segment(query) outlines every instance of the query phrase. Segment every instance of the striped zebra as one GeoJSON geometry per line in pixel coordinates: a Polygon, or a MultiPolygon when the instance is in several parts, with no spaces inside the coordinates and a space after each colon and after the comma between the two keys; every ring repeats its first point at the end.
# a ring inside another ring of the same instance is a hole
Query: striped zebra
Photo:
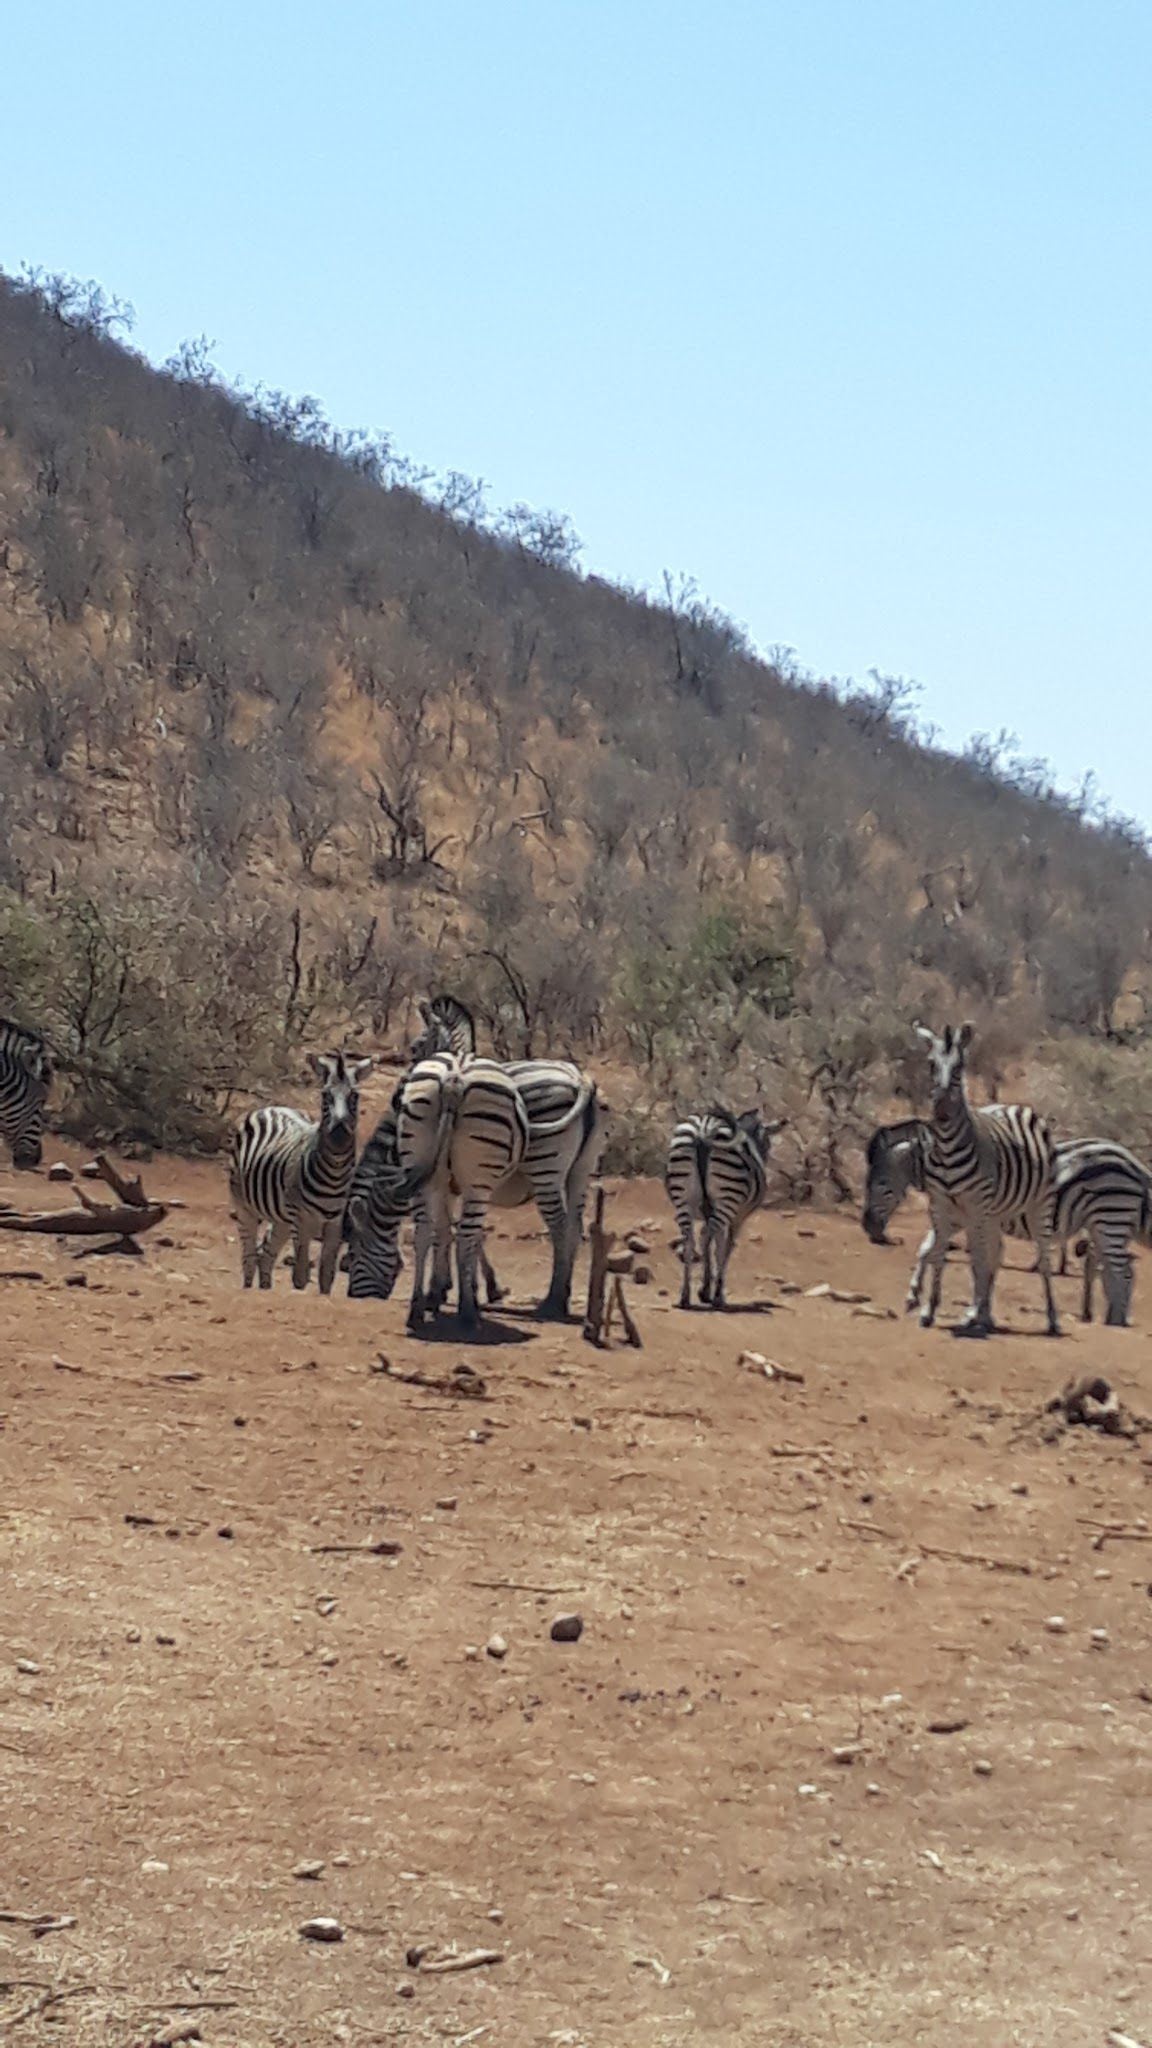
{"type": "MultiPolygon", "coordinates": [[[[531,1134],[520,1169],[492,1194],[493,1207],[517,1207],[532,1198],[550,1234],[552,1267],[548,1291],[536,1310],[541,1317],[563,1320],[568,1316],[575,1261],[581,1244],[587,1188],[600,1163],[606,1137],[607,1110],[594,1082],[570,1061],[535,1059],[502,1063],[501,1070],[514,1081],[527,1112],[531,1134]]],[[[441,1052],[451,1053],[463,1066],[475,1057],[475,1024],[467,1007],[452,995],[439,995],[419,1005],[426,1028],[409,1050],[414,1061],[441,1052]]]]}
{"type": "Polygon", "coordinates": [[[396,1091],[397,1153],[405,1177],[401,1192],[415,1207],[414,1282],[408,1317],[409,1328],[420,1329],[427,1311],[437,1312],[446,1296],[450,1271],[452,1195],[458,1193],[461,1205],[456,1241],[460,1320],[465,1329],[477,1326],[476,1271],[488,1204],[496,1188],[520,1168],[529,1142],[529,1120],[516,1085],[495,1062],[474,1059],[464,1064],[445,1051],[417,1062],[396,1091]],[[426,1287],[429,1254],[433,1255],[432,1287],[426,1287]]]}
{"type": "Polygon", "coordinates": [[[767,1162],[772,1136],[785,1125],[783,1119],[767,1124],[756,1109],[734,1115],[718,1104],[705,1114],[688,1116],[675,1127],[663,1176],[681,1235],[682,1283],[679,1307],[690,1307],[690,1268],[696,1256],[695,1224],[700,1221],[703,1273],[698,1300],[718,1310],[726,1306],[724,1286],[728,1261],[739,1232],[748,1215],[762,1203],[767,1182],[767,1162]]]}
{"type": "MultiPolygon", "coordinates": [[[[1086,1324],[1093,1319],[1094,1281],[1099,1272],[1107,1301],[1107,1323],[1118,1327],[1127,1324],[1133,1267],[1128,1247],[1133,1239],[1152,1244],[1152,1176],[1127,1148],[1108,1140],[1074,1140],[1056,1144],[1051,1236],[1061,1250],[1061,1274],[1066,1271],[1067,1247],[1071,1241],[1084,1258],[1080,1317],[1086,1324]]],[[[867,1148],[867,1182],[862,1226],[874,1243],[888,1243],[887,1224],[909,1189],[925,1190],[924,1162],[931,1134],[923,1121],[911,1119],[875,1130],[867,1148]]],[[[1003,1224],[1006,1236],[1027,1236],[1026,1227],[1012,1219],[1003,1224]]],[[[989,1105],[977,1114],[996,1116],[1000,1105],[989,1105]]]]}
{"type": "Polygon", "coordinates": [[[371,1069],[372,1060],[337,1053],[310,1056],[310,1063],[321,1085],[321,1108],[318,1122],[282,1105],[255,1109],[242,1119],[233,1136],[230,1189],[240,1239],[244,1288],[250,1288],[258,1271],[260,1288],[270,1289],[276,1258],[290,1235],[293,1242],[293,1286],[299,1290],[308,1286],[311,1238],[320,1238],[319,1285],[322,1295],[331,1293],[340,1247],[344,1213],[354,1168],[359,1084],[371,1069]]]}
{"type": "MultiPolygon", "coordinates": [[[[348,1298],[389,1300],[403,1263],[400,1252],[400,1227],[413,1208],[397,1150],[397,1114],[392,1107],[380,1118],[355,1167],[344,1217],[344,1237],[348,1247],[348,1298]]],[[[490,1307],[506,1296],[482,1247],[478,1258],[490,1307]]]]}
{"type": "Polygon", "coordinates": [[[919,1306],[924,1267],[931,1271],[928,1301],[919,1314],[923,1328],[935,1322],[949,1242],[959,1228],[965,1231],[973,1278],[973,1303],[960,1327],[962,1334],[981,1338],[993,1332],[992,1297],[1006,1221],[1015,1221],[1036,1244],[1050,1336],[1061,1334],[1048,1264],[1056,1148],[1047,1123],[1030,1106],[998,1106],[997,1116],[982,1115],[968,1103],[964,1065],[974,1027],[947,1028],[941,1038],[917,1023],[914,1029],[930,1051],[932,1113],[923,1170],[933,1224],[921,1247],[906,1304],[909,1312],[919,1306]]]}
{"type": "Polygon", "coordinates": [[[10,1148],[14,1168],[31,1171],[41,1165],[43,1153],[42,1138],[45,1104],[53,1075],[51,1055],[42,1036],[0,1017],[0,1132],[10,1148]]]}

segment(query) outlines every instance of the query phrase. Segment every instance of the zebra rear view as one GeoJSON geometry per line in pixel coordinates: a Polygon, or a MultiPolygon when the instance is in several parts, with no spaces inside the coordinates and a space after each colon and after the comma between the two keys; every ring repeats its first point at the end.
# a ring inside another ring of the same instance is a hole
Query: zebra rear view
{"type": "Polygon", "coordinates": [[[664,1181],[681,1234],[682,1282],[679,1307],[688,1308],[691,1302],[691,1266],[696,1256],[695,1225],[700,1222],[703,1273],[699,1295],[700,1303],[720,1310],[726,1306],[725,1283],[728,1262],[739,1232],[749,1214],[761,1204],[765,1193],[770,1139],[784,1124],[784,1119],[767,1124],[756,1109],[736,1115],[717,1105],[707,1114],[690,1116],[678,1124],[671,1140],[664,1181]]]}
{"type": "Polygon", "coordinates": [[[355,1159],[359,1083],[372,1067],[371,1059],[352,1059],[339,1052],[310,1056],[310,1063],[321,1084],[321,1115],[317,1122],[284,1105],[252,1110],[239,1124],[233,1138],[230,1184],[241,1247],[243,1285],[249,1289],[258,1273],[261,1290],[271,1287],[276,1258],[290,1235],[293,1242],[293,1286],[300,1290],[308,1285],[311,1239],[320,1238],[319,1286],[322,1294],[331,1293],[355,1159]]]}
{"type": "Polygon", "coordinates": [[[415,1213],[414,1282],[408,1317],[409,1328],[420,1329],[427,1311],[437,1312],[448,1292],[451,1238],[451,1203],[453,1191],[460,1195],[461,1207],[456,1239],[460,1318],[463,1327],[474,1328],[478,1321],[476,1278],[488,1204],[497,1186],[520,1168],[529,1140],[529,1121],[516,1085],[495,1062],[471,1060],[464,1064],[446,1051],[420,1061],[405,1078],[396,1094],[398,1156],[405,1175],[398,1197],[413,1202],[415,1213]],[[429,1255],[433,1255],[433,1285],[425,1288],[429,1255]]]}
{"type": "Polygon", "coordinates": [[[0,1017],[0,1132],[10,1148],[14,1168],[31,1171],[41,1164],[44,1108],[53,1074],[52,1058],[43,1038],[9,1020],[0,1017]]]}

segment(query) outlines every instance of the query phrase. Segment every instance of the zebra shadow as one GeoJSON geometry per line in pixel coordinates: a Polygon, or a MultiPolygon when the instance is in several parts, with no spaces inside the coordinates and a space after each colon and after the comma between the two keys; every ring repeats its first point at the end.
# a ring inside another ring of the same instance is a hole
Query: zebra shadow
{"type": "Polygon", "coordinates": [[[462,1344],[471,1349],[523,1344],[535,1341],[538,1331],[520,1328],[503,1320],[506,1310],[497,1318],[488,1313],[476,1326],[464,1327],[455,1313],[443,1313],[416,1328],[405,1328],[405,1335],[413,1341],[431,1345],[450,1344],[459,1348],[462,1344]]]}

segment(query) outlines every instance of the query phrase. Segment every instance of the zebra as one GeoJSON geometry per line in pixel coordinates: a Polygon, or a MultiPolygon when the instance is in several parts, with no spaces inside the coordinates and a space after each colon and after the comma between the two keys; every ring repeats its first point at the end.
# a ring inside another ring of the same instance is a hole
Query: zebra
{"type": "Polygon", "coordinates": [[[719,1310],[726,1306],[724,1287],[727,1265],[738,1234],[748,1215],[763,1202],[767,1177],[767,1160],[772,1136],[784,1126],[784,1119],[767,1124],[755,1108],[735,1116],[719,1104],[705,1114],[688,1116],[675,1127],[663,1178],[681,1234],[682,1284],[679,1307],[690,1307],[690,1272],[695,1253],[695,1222],[700,1218],[703,1274],[698,1300],[719,1310]]]}
{"type": "MultiPolygon", "coordinates": [[[[594,1082],[572,1062],[552,1059],[525,1059],[502,1063],[501,1070],[515,1082],[528,1116],[531,1135],[520,1170],[492,1194],[493,1207],[515,1207],[533,1198],[550,1235],[553,1265],[547,1292],[536,1308],[540,1318],[565,1320],[569,1312],[573,1272],[582,1236],[584,1210],[589,1183],[599,1166],[607,1134],[607,1109],[594,1082]]],[[[441,994],[419,1005],[426,1029],[409,1049],[414,1061],[441,1052],[451,1053],[463,1066],[475,1058],[476,1032],[471,1012],[456,997],[441,994]]]]}
{"type": "Polygon", "coordinates": [[[240,1236],[243,1286],[249,1289],[258,1271],[261,1290],[270,1288],[277,1254],[290,1235],[293,1241],[293,1286],[299,1290],[308,1286],[311,1238],[320,1237],[319,1285],[322,1295],[331,1293],[340,1246],[344,1212],[354,1167],[359,1084],[372,1068],[372,1060],[337,1053],[310,1056],[310,1064],[321,1085],[321,1113],[317,1122],[286,1106],[269,1106],[250,1111],[234,1132],[229,1185],[240,1236]],[[257,1241],[261,1222],[267,1225],[262,1242],[257,1241]]]}
{"type": "Polygon", "coordinates": [[[460,1322],[469,1330],[477,1326],[476,1270],[488,1203],[495,1189],[521,1166],[529,1140],[529,1120],[516,1084],[496,1063],[473,1058],[464,1065],[452,1054],[444,1051],[417,1062],[401,1084],[394,1099],[397,1113],[397,1154],[405,1177],[399,1190],[405,1200],[414,1201],[416,1222],[413,1290],[408,1313],[408,1328],[419,1329],[428,1310],[437,1311],[447,1291],[451,1234],[451,1199],[454,1189],[462,1201],[456,1237],[460,1322]],[[425,1289],[429,1253],[434,1252],[433,1288],[425,1289]]]}
{"type": "Polygon", "coordinates": [[[42,1164],[44,1107],[53,1076],[52,1056],[42,1036],[7,1019],[0,1017],[0,1132],[10,1148],[14,1168],[21,1170],[33,1170],[42,1164]]]}
{"type": "Polygon", "coordinates": [[[930,1051],[932,1112],[924,1168],[933,1226],[922,1243],[906,1303],[909,1313],[919,1305],[925,1265],[931,1268],[929,1299],[919,1314],[922,1328],[935,1323],[948,1244],[958,1228],[965,1229],[973,1278],[973,1303],[959,1330],[965,1335],[982,1338],[993,1332],[992,1296],[1006,1221],[1015,1220],[1036,1244],[1050,1336],[1061,1334],[1048,1264],[1056,1147],[1046,1121],[1029,1106],[998,1106],[997,1116],[980,1115],[968,1102],[964,1062],[974,1033],[971,1024],[947,1028],[940,1038],[919,1023],[913,1027],[930,1051]]]}
{"type": "MultiPolygon", "coordinates": [[[[348,1293],[350,1299],[389,1299],[402,1266],[399,1243],[401,1224],[411,1212],[412,1200],[404,1191],[404,1176],[397,1151],[397,1112],[391,1106],[378,1122],[354,1169],[344,1220],[344,1237],[347,1245],[348,1293]]],[[[490,1307],[506,1297],[482,1246],[478,1257],[490,1307]]]]}
{"type": "MultiPolygon", "coordinates": [[[[1131,1292],[1131,1260],[1127,1248],[1132,1239],[1152,1243],[1152,1176],[1127,1148],[1108,1140],[1074,1140],[1056,1144],[1051,1235],[1061,1249],[1060,1274],[1067,1271],[1067,1247],[1071,1240],[1084,1260],[1080,1317],[1085,1324],[1092,1321],[1095,1276],[1101,1272],[1107,1301],[1107,1322],[1118,1327],[1126,1324],[1131,1292]]],[[[925,1191],[924,1161],[930,1138],[929,1126],[916,1118],[876,1129],[867,1148],[867,1184],[862,1224],[874,1243],[888,1243],[887,1224],[909,1188],[925,1191]]],[[[1013,1218],[1004,1224],[1006,1236],[1027,1236],[1027,1230],[1013,1218]]],[[[977,1114],[996,1116],[1000,1106],[991,1104],[977,1114]]]]}

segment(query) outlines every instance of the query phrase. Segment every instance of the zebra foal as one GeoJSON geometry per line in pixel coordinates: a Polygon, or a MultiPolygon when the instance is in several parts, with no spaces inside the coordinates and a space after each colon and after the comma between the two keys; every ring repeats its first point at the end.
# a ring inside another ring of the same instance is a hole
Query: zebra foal
{"type": "Polygon", "coordinates": [[[919,1313],[922,1328],[935,1323],[948,1244],[959,1229],[965,1230],[973,1279],[973,1303],[960,1328],[963,1334],[981,1338],[993,1332],[992,1295],[1006,1226],[1014,1223],[1036,1243],[1050,1336],[1061,1334],[1048,1264],[1056,1148],[1046,1121],[1028,1106],[998,1106],[994,1117],[974,1110],[966,1097],[966,1056],[973,1037],[973,1026],[947,1027],[941,1038],[918,1023],[914,1028],[929,1050],[931,1113],[923,1165],[933,1226],[922,1244],[906,1304],[909,1313],[918,1306],[925,1264],[931,1271],[928,1300],[919,1313]]]}
{"type": "Polygon", "coordinates": [[[52,1059],[44,1040],[38,1034],[0,1017],[0,1131],[11,1152],[13,1166],[20,1170],[33,1170],[42,1163],[44,1108],[53,1075],[52,1059]]]}
{"type": "Polygon", "coordinates": [[[229,1185],[240,1238],[243,1286],[249,1289],[258,1273],[261,1290],[271,1288],[276,1257],[290,1236],[293,1243],[293,1286],[300,1290],[308,1285],[311,1239],[320,1238],[319,1292],[331,1293],[341,1241],[343,1219],[355,1162],[359,1083],[371,1069],[372,1060],[337,1053],[310,1056],[310,1063],[321,1085],[320,1117],[315,1121],[286,1106],[270,1106],[250,1111],[237,1126],[233,1139],[229,1185]]]}
{"type": "Polygon", "coordinates": [[[691,1301],[690,1274],[696,1253],[695,1226],[700,1222],[703,1273],[699,1294],[700,1303],[719,1309],[726,1307],[725,1280],[728,1262],[739,1232],[748,1215],[762,1203],[767,1183],[767,1162],[772,1136],[785,1125],[783,1119],[767,1124],[756,1109],[735,1115],[718,1105],[704,1115],[692,1115],[680,1122],[673,1133],[665,1170],[665,1184],[681,1235],[682,1283],[679,1306],[688,1309],[691,1301]]]}

